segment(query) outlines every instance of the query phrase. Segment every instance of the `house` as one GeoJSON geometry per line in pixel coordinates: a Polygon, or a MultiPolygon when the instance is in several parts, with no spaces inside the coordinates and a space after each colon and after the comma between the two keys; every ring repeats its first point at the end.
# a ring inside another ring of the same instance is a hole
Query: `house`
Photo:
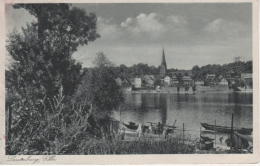
{"type": "Polygon", "coordinates": [[[227,81],[231,81],[229,82],[233,84],[238,84],[238,83],[240,79],[239,77],[225,77],[227,81]]]}
{"type": "Polygon", "coordinates": [[[216,78],[215,76],[215,78],[211,80],[211,85],[218,85],[220,81],[217,76],[216,78]]]}
{"type": "Polygon", "coordinates": [[[172,85],[179,85],[179,81],[177,77],[175,76],[177,75],[173,75],[172,80],[171,78],[172,85]]]}
{"type": "Polygon", "coordinates": [[[206,85],[214,85],[216,81],[215,77],[217,76],[214,74],[207,74],[206,76],[205,83],[206,81],[206,85]]]}
{"type": "Polygon", "coordinates": [[[145,75],[143,78],[143,82],[148,86],[153,87],[154,86],[154,82],[155,78],[153,75],[145,75]]]}
{"type": "Polygon", "coordinates": [[[135,78],[129,78],[129,81],[133,87],[135,84],[135,78]]]}
{"type": "Polygon", "coordinates": [[[204,86],[204,82],[203,79],[199,78],[195,80],[195,85],[198,86],[204,86]]]}
{"type": "Polygon", "coordinates": [[[250,79],[248,78],[252,79],[253,77],[252,73],[241,73],[241,78],[244,79],[250,79]]]}
{"type": "Polygon", "coordinates": [[[189,76],[183,76],[182,79],[183,85],[188,85],[192,84],[192,78],[189,76]]]}
{"type": "Polygon", "coordinates": [[[247,89],[252,89],[253,87],[253,77],[252,73],[241,73],[241,78],[244,82],[247,89]]]}
{"type": "Polygon", "coordinates": [[[228,82],[226,78],[224,77],[223,76],[219,83],[219,85],[226,86],[228,86],[228,82]]]}
{"type": "Polygon", "coordinates": [[[217,78],[220,82],[222,79],[223,78],[225,77],[223,75],[219,75],[218,77],[217,75],[217,78]]]}
{"type": "Polygon", "coordinates": [[[132,86],[131,82],[126,79],[125,78],[122,82],[122,86],[125,87],[131,87],[132,86]]]}
{"type": "Polygon", "coordinates": [[[126,87],[125,90],[127,92],[132,92],[132,87],[126,87]]]}
{"type": "Polygon", "coordinates": [[[168,76],[167,75],[164,79],[164,81],[167,85],[171,85],[171,78],[168,76]]]}
{"type": "Polygon", "coordinates": [[[115,80],[117,85],[122,86],[122,82],[121,78],[116,78],[115,80]]]}
{"type": "Polygon", "coordinates": [[[212,80],[217,76],[214,74],[207,74],[206,77],[207,80],[212,80]]]}
{"type": "Polygon", "coordinates": [[[225,75],[227,77],[235,77],[236,75],[236,73],[232,70],[230,70],[226,72],[225,75]]]}
{"type": "Polygon", "coordinates": [[[142,78],[145,79],[153,79],[154,80],[155,79],[154,75],[146,75],[142,78]]]}
{"type": "Polygon", "coordinates": [[[135,88],[141,88],[142,84],[142,79],[140,78],[136,78],[138,77],[134,78],[134,84],[135,88]]]}

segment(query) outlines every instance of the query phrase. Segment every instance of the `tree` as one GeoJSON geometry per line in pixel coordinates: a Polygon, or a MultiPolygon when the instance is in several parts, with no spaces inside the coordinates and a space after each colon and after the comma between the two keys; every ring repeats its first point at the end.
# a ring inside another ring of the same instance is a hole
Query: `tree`
{"type": "Polygon", "coordinates": [[[7,80],[12,82],[11,85],[14,85],[17,91],[20,89],[15,82],[19,82],[20,86],[25,87],[29,85],[35,85],[35,87],[42,90],[41,92],[49,96],[56,94],[60,86],[63,85],[65,95],[72,95],[80,80],[81,64],[72,59],[72,54],[77,50],[78,46],[82,46],[85,45],[99,37],[96,31],[96,25],[97,19],[94,13],[87,14],[84,10],[74,7],[72,7],[68,4],[16,4],[13,8],[23,8],[36,17],[37,21],[27,25],[27,27],[23,29],[21,34],[15,31],[10,34],[9,35],[7,43],[7,50],[14,61],[14,62],[10,67],[11,78],[7,78],[7,80]]]}
{"type": "Polygon", "coordinates": [[[98,51],[97,56],[95,59],[92,63],[97,67],[101,68],[106,67],[113,67],[114,65],[104,54],[103,52],[99,52],[98,51]]]}
{"type": "Polygon", "coordinates": [[[199,72],[200,69],[199,66],[198,67],[197,65],[192,68],[192,73],[195,77],[196,79],[199,72]]]}
{"type": "Polygon", "coordinates": [[[94,65],[95,63],[95,68],[92,69],[87,72],[83,79],[81,84],[78,89],[77,94],[78,92],[77,96],[79,100],[87,98],[89,99],[93,106],[93,110],[97,117],[98,116],[109,116],[112,112],[113,110],[118,108],[118,107],[124,100],[124,98],[121,90],[119,86],[117,85],[115,80],[117,76],[114,73],[113,64],[102,52],[98,52],[97,56],[93,62],[94,65]]]}
{"type": "Polygon", "coordinates": [[[240,61],[241,57],[235,57],[234,60],[236,64],[236,69],[235,70],[237,74],[240,73],[240,66],[238,66],[238,64],[240,61]]]}

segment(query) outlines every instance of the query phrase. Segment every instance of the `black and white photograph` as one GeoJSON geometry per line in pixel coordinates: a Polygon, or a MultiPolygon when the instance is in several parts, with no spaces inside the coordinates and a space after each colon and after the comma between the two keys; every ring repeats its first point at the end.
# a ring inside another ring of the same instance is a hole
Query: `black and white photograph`
{"type": "Polygon", "coordinates": [[[3,101],[1,119],[5,119],[3,129],[4,136],[0,141],[4,146],[5,164],[14,163],[49,164],[45,161],[59,162],[57,158],[65,155],[70,157],[77,156],[107,155],[111,156],[168,155],[176,157],[180,155],[189,156],[222,155],[227,158],[233,155],[240,155],[246,158],[259,153],[259,138],[258,118],[259,90],[258,55],[256,43],[258,42],[258,20],[254,19],[254,6],[252,1],[224,2],[154,2],[132,3],[128,2],[78,3],[55,2],[51,3],[4,1],[4,5],[3,58],[3,73],[1,97],[3,101]]]}

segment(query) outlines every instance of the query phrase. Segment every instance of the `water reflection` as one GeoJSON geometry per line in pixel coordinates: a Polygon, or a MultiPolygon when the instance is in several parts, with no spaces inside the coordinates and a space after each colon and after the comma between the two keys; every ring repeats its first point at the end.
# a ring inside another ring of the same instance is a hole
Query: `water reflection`
{"type": "MultiPolygon", "coordinates": [[[[202,93],[200,94],[130,94],[126,95],[126,99],[120,110],[121,110],[121,120],[126,123],[130,121],[138,123],[146,124],[148,122],[161,123],[170,125],[174,124],[175,119],[177,120],[176,125],[180,127],[185,123],[185,128],[190,129],[191,135],[193,130],[194,134],[199,131],[201,122],[212,124],[214,124],[216,119],[217,125],[230,126],[231,122],[231,116],[234,112],[234,127],[252,127],[253,108],[252,103],[253,96],[252,93],[202,93]]],[[[119,111],[116,110],[115,117],[119,119],[119,111]]]]}
{"type": "Polygon", "coordinates": [[[170,98],[166,95],[162,95],[160,96],[159,97],[159,111],[161,118],[162,119],[158,121],[162,123],[162,124],[166,124],[167,118],[167,101],[170,106],[171,101],[170,103],[170,98]],[[165,100],[169,99],[168,100],[168,101],[165,100]]]}

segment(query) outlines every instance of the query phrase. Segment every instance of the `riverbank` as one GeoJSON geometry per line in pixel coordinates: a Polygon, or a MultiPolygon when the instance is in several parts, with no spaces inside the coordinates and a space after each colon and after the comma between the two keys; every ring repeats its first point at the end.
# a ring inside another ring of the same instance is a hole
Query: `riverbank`
{"type": "Polygon", "coordinates": [[[205,86],[187,87],[162,87],[159,89],[153,89],[137,88],[133,88],[133,90],[131,91],[125,91],[125,93],[162,93],[177,94],[177,93],[184,94],[189,93],[191,94],[196,93],[200,93],[217,92],[234,92],[234,90],[233,89],[229,89],[229,87],[227,86],[215,85],[217,86],[205,86]]]}
{"type": "Polygon", "coordinates": [[[150,90],[140,89],[142,90],[135,89],[132,91],[125,91],[123,92],[127,94],[136,93],[143,93],[160,94],[188,94],[205,93],[225,93],[236,92],[249,93],[253,93],[253,89],[248,89],[239,91],[235,91],[232,89],[230,89],[226,86],[200,86],[195,88],[197,89],[195,90],[191,89],[193,88],[184,89],[184,87],[180,88],[178,92],[177,87],[169,87],[163,88],[160,90],[150,90]]]}

